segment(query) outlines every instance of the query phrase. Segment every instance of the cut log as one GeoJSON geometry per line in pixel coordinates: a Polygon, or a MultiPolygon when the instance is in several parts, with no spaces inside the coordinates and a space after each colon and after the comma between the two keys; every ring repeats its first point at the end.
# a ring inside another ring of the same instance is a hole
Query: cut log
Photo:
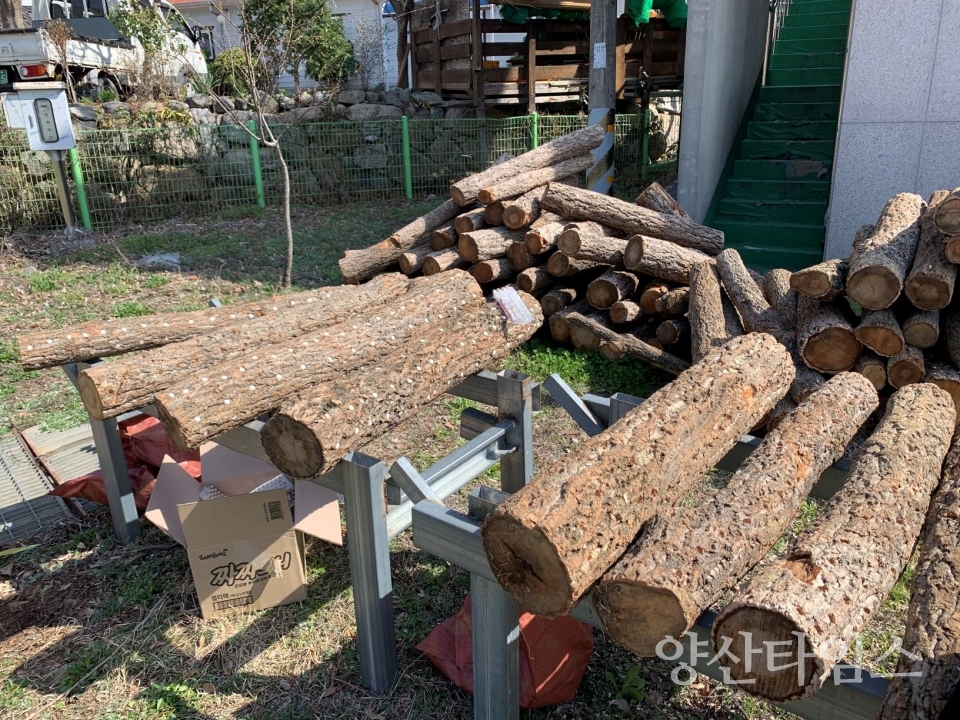
{"type": "Polygon", "coordinates": [[[727,342],[730,338],[744,334],[736,312],[721,290],[719,278],[715,265],[709,261],[699,261],[690,269],[689,309],[688,314],[691,327],[691,355],[694,363],[698,362],[711,351],[727,342]]]}
{"type": "Polygon", "coordinates": [[[929,311],[915,310],[905,317],[903,323],[903,336],[907,344],[922,349],[932,348],[937,342],[940,334],[940,311],[929,311]]]}
{"type": "Polygon", "coordinates": [[[149,315],[141,317],[91,321],[70,327],[32,333],[18,338],[21,365],[27,371],[118,355],[137,350],[145,350],[184,341],[205,334],[219,331],[231,325],[248,322],[262,316],[279,314],[305,302],[314,303],[326,296],[330,288],[316,290],[266,298],[262,300],[189,312],[174,312],[149,315]]]}
{"type": "Polygon", "coordinates": [[[768,433],[774,430],[782,424],[784,420],[792,414],[799,406],[788,396],[780,400],[775,407],[771,410],[766,419],[765,428],[768,433]]]}
{"type": "Polygon", "coordinates": [[[956,365],[960,366],[960,308],[954,302],[950,307],[941,314],[942,332],[945,338],[945,346],[951,360],[956,365]]]}
{"type": "Polygon", "coordinates": [[[659,213],[596,192],[551,182],[540,204],[543,208],[552,211],[569,220],[591,220],[634,234],[640,234],[666,240],[711,254],[717,254],[723,248],[723,232],[701,225],[687,218],[659,213]]]}
{"type": "Polygon", "coordinates": [[[475,263],[485,260],[504,256],[510,244],[522,240],[524,235],[522,231],[510,230],[506,228],[489,228],[468,233],[464,233],[459,236],[458,247],[460,254],[470,262],[475,263]]]}
{"type": "Polygon", "coordinates": [[[918,222],[923,202],[919,195],[908,193],[900,193],[887,202],[872,233],[855,246],[850,257],[846,286],[848,295],[861,306],[867,309],[882,309],[891,306],[903,290],[904,282],[915,257],[919,235],[918,222]]]}
{"type": "Polygon", "coordinates": [[[949,236],[960,235],[960,187],[950,192],[939,204],[934,215],[934,221],[937,228],[942,234],[949,236]]]}
{"type": "Polygon", "coordinates": [[[492,227],[503,226],[503,214],[505,209],[503,201],[497,201],[484,206],[484,217],[487,227],[492,227]]]}
{"type": "Polygon", "coordinates": [[[842,306],[837,303],[826,303],[804,296],[798,300],[797,319],[797,345],[804,362],[812,369],[825,373],[836,373],[852,369],[863,350],[863,344],[858,340],[842,306]]]}
{"type": "Polygon", "coordinates": [[[541,298],[540,303],[545,318],[547,318],[567,307],[577,299],[578,295],[576,288],[570,287],[564,287],[562,288],[553,288],[541,298]]]}
{"type": "Polygon", "coordinates": [[[558,249],[568,255],[575,257],[579,254],[581,243],[581,236],[597,243],[602,238],[610,238],[623,239],[619,230],[591,221],[581,221],[579,222],[568,222],[564,224],[563,231],[558,238],[558,249]]]}
{"type": "Polygon", "coordinates": [[[950,716],[945,710],[960,681],[960,614],[957,607],[960,594],[960,575],[956,570],[960,563],[960,439],[955,437],[944,464],[941,482],[928,509],[922,546],[915,571],[902,646],[916,657],[916,660],[901,652],[895,674],[891,679],[878,716],[886,720],[915,720],[919,718],[945,718],[950,716]]]}
{"type": "Polygon", "coordinates": [[[672,374],[677,375],[690,367],[690,363],[670,353],[663,351],[662,344],[659,348],[652,344],[655,338],[651,337],[649,341],[640,341],[627,334],[620,334],[601,323],[596,321],[579,311],[572,311],[564,319],[572,325],[575,324],[590,330],[599,337],[602,342],[616,342],[622,355],[641,359],[650,364],[672,374]]]}
{"type": "Polygon", "coordinates": [[[623,252],[623,263],[627,269],[647,274],[651,276],[688,285],[690,269],[695,263],[712,259],[704,253],[680,246],[675,243],[635,234],[628,242],[623,252]]]}
{"type": "Polygon", "coordinates": [[[557,221],[545,224],[539,228],[529,230],[524,237],[524,243],[527,249],[533,255],[545,253],[557,247],[558,239],[564,228],[563,222],[557,221]]]}
{"type": "Polygon", "coordinates": [[[565,135],[508,161],[466,178],[453,184],[450,189],[450,195],[461,207],[476,199],[481,189],[506,181],[520,174],[558,164],[566,160],[583,156],[601,144],[605,136],[605,127],[598,125],[593,125],[565,135]]]}
{"type": "Polygon", "coordinates": [[[822,472],[841,457],[848,442],[878,405],[877,393],[868,380],[852,372],[837,375],[780,422],[744,462],[725,487],[695,508],[675,506],[651,521],[628,551],[603,577],[597,587],[594,605],[610,638],[640,656],[654,657],[659,643],[667,636],[681,638],[701,614],[725,594],[766,554],[789,525],[822,472]]]}
{"type": "MultiPolygon", "coordinates": [[[[845,295],[846,291],[845,285],[848,267],[847,258],[829,260],[791,274],[790,279],[790,287],[800,294],[825,301],[831,301],[845,295]]],[[[863,226],[872,231],[873,225],[863,226]]]]}
{"type": "Polygon", "coordinates": [[[864,345],[883,357],[890,357],[902,351],[905,344],[903,332],[893,312],[888,309],[873,311],[864,311],[859,325],[854,332],[857,339],[864,345]]]}
{"type": "Polygon", "coordinates": [[[773,269],[763,277],[762,290],[765,298],[780,318],[786,330],[796,330],[797,300],[798,293],[791,288],[790,282],[792,273],[784,269],[773,269]]]}
{"type": "MultiPolygon", "coordinates": [[[[778,703],[811,695],[823,683],[887,596],[909,559],[926,514],[954,428],[954,405],[947,394],[928,384],[907,387],[892,397],[881,423],[855,456],[845,485],[814,522],[796,539],[784,560],[762,570],[748,582],[743,593],[719,612],[712,629],[714,648],[724,647],[737,658],[752,658],[750,666],[725,654],[720,661],[734,680],[753,679],[749,692],[778,703]]],[[[766,521],[777,513],[763,514],[766,521]]]]}
{"type": "Polygon", "coordinates": [[[363,286],[343,286],[326,288],[292,307],[189,340],[165,346],[161,351],[134,354],[84,370],[78,378],[79,391],[88,412],[98,420],[143,407],[153,401],[155,395],[169,387],[196,374],[265,347],[273,346],[332,325],[379,311],[402,298],[411,283],[407,278],[398,274],[381,275],[363,286]]]}
{"type": "MultiPolygon", "coordinates": [[[[477,194],[481,202],[486,203],[501,201],[521,195],[533,189],[545,186],[551,183],[559,183],[569,177],[574,176],[590,168],[594,161],[592,156],[588,153],[561,162],[557,164],[518,174],[505,179],[497,183],[483,187],[477,194]]],[[[504,223],[507,217],[507,206],[504,204],[504,223]]]]}
{"type": "Polygon", "coordinates": [[[550,316],[548,320],[549,328],[552,338],[559,342],[570,342],[570,327],[569,316],[572,314],[589,313],[591,309],[586,299],[581,299],[576,301],[560,311],[550,316]]]}
{"type": "Polygon", "coordinates": [[[550,273],[541,265],[528,268],[518,274],[515,282],[520,290],[533,295],[538,296],[547,290],[554,283],[554,276],[550,273]]]}
{"type": "Polygon", "coordinates": [[[399,262],[400,270],[408,276],[422,269],[425,258],[433,251],[430,245],[420,245],[411,248],[400,255],[399,262]]]}
{"type": "Polygon", "coordinates": [[[494,259],[482,261],[473,265],[470,271],[473,276],[479,283],[483,284],[508,280],[514,276],[514,270],[509,260],[502,257],[494,259]]]}
{"type": "Polygon", "coordinates": [[[438,274],[449,270],[466,268],[471,264],[454,248],[434,252],[427,255],[422,266],[423,274],[427,276],[438,274]]]}
{"type": "Polygon", "coordinates": [[[429,242],[429,237],[423,236],[414,244],[408,245],[403,248],[393,244],[389,239],[372,246],[358,250],[346,250],[343,257],[338,262],[344,284],[358,284],[398,266],[399,260],[405,250],[429,242]]]}
{"type": "Polygon", "coordinates": [[[574,321],[578,314],[567,319],[570,321],[569,332],[571,344],[576,348],[582,350],[597,350],[603,341],[600,336],[593,328],[597,325],[604,327],[608,327],[608,320],[605,314],[597,311],[593,311],[581,316],[590,321],[590,325],[581,325],[574,321]]]}
{"type": "Polygon", "coordinates": [[[953,400],[958,414],[958,424],[960,424],[960,372],[955,365],[948,361],[934,358],[929,360],[925,360],[926,369],[925,381],[935,385],[949,394],[953,400]]]}
{"type": "Polygon", "coordinates": [[[954,264],[960,264],[960,235],[954,235],[945,237],[944,254],[948,261],[954,264]]]}
{"type": "Polygon", "coordinates": [[[327,382],[362,365],[387,367],[388,362],[402,362],[412,345],[425,344],[443,347],[444,342],[460,341],[476,320],[484,299],[480,288],[470,274],[460,271],[451,271],[437,276],[415,279],[402,297],[365,315],[283,342],[272,344],[195,374],[167,388],[155,398],[155,404],[169,434],[182,449],[196,448],[208,440],[243,424],[313,386],[327,382]]]}
{"type": "Polygon", "coordinates": [[[395,247],[406,249],[420,243],[422,238],[429,235],[438,228],[451,221],[459,214],[463,212],[462,206],[449,200],[442,203],[435,209],[396,231],[385,241],[395,247]]]}
{"type": "Polygon", "coordinates": [[[587,260],[576,258],[571,258],[559,252],[555,252],[549,258],[546,265],[547,271],[552,275],[556,277],[568,277],[598,267],[602,267],[602,264],[587,260]]]}
{"type": "Polygon", "coordinates": [[[868,379],[878,391],[885,387],[887,382],[886,359],[878,356],[869,350],[865,350],[852,370],[862,375],[868,379]]]}
{"type": "Polygon", "coordinates": [[[657,337],[663,345],[668,346],[678,343],[684,337],[689,333],[690,326],[688,320],[684,318],[678,318],[663,321],[657,328],[657,337]]]}
{"type": "Polygon", "coordinates": [[[539,216],[540,208],[540,200],[546,189],[545,185],[531,189],[520,196],[504,204],[503,220],[505,225],[512,229],[518,229],[529,226],[539,216]]]}
{"type": "Polygon", "coordinates": [[[539,216],[530,226],[529,230],[533,231],[550,224],[556,222],[562,225],[566,222],[558,215],[551,212],[542,209],[539,216]]]}
{"type": "Polygon", "coordinates": [[[621,338],[625,337],[628,338],[627,343],[631,341],[638,341],[649,345],[651,341],[656,341],[656,333],[657,323],[653,320],[649,320],[626,332],[620,333],[620,337],[610,340],[604,339],[599,348],[599,352],[608,359],[618,361],[623,358],[630,357],[625,351],[621,338]]]}
{"type": "Polygon", "coordinates": [[[655,307],[656,311],[663,314],[667,319],[676,318],[681,318],[688,312],[689,304],[690,291],[689,287],[678,287],[663,295],[656,300],[655,307]]]}
{"type": "Polygon", "coordinates": [[[454,223],[455,231],[459,234],[472,232],[486,228],[487,225],[484,214],[485,209],[480,207],[462,214],[455,219],[454,223]]]}
{"type": "Polygon", "coordinates": [[[642,315],[642,311],[640,307],[637,303],[630,300],[623,300],[613,304],[610,309],[610,317],[611,321],[617,324],[629,323],[637,319],[642,315]]]}
{"type": "Polygon", "coordinates": [[[558,238],[557,245],[560,252],[570,257],[615,266],[623,266],[623,254],[627,244],[626,240],[613,237],[597,231],[598,226],[594,223],[580,223],[567,226],[558,238]]]}
{"type": "Polygon", "coordinates": [[[542,469],[529,484],[488,515],[482,529],[484,549],[493,573],[507,594],[526,610],[547,618],[568,612],[588,589],[624,553],[646,521],[677,502],[788,390],[793,375],[787,352],[770,335],[754,334],[735,339],[685,372],[602,433],[582,443],[576,450],[542,469]]]}
{"type": "Polygon", "coordinates": [[[660,298],[671,290],[671,286],[667,283],[657,280],[647,284],[641,291],[639,297],[639,304],[644,315],[653,315],[657,314],[656,305],[660,298]]]}
{"type": "Polygon", "coordinates": [[[520,294],[535,322],[519,326],[506,323],[497,303],[487,303],[478,315],[463,319],[466,323],[458,336],[463,342],[445,343],[441,334],[435,343],[413,343],[401,352],[403,360],[381,366],[370,366],[310,389],[296,398],[286,401],[262,429],[261,440],[265,451],[278,468],[291,477],[312,478],[330,471],[348,453],[382,435],[468,376],[485,369],[495,368],[506,358],[512,348],[529,339],[542,323],[539,305],[530,295],[520,294]]]}
{"type": "Polygon", "coordinates": [[[439,251],[456,245],[457,241],[457,233],[454,226],[454,221],[450,221],[434,230],[430,235],[429,245],[433,251],[439,251]]]}
{"type": "Polygon", "coordinates": [[[507,253],[507,257],[515,271],[519,272],[531,267],[543,264],[548,260],[548,256],[544,255],[531,255],[523,242],[513,242],[508,246],[507,253]]]}
{"type": "Polygon", "coordinates": [[[615,303],[630,297],[637,289],[639,285],[639,279],[635,274],[619,270],[610,269],[606,271],[596,279],[589,283],[586,296],[588,301],[595,309],[608,309],[615,303]]]}
{"type": "Polygon", "coordinates": [[[913,384],[923,382],[925,375],[925,363],[922,351],[907,344],[901,353],[887,360],[887,373],[888,383],[893,387],[898,389],[913,384]]]}
{"type": "Polygon", "coordinates": [[[939,191],[932,194],[919,224],[920,232],[917,252],[903,291],[916,308],[932,311],[943,309],[949,305],[953,295],[957,274],[957,266],[948,260],[945,253],[945,238],[938,230],[934,222],[936,210],[949,194],[945,191],[939,191]]]}
{"type": "Polygon", "coordinates": [[[680,206],[659,183],[653,182],[644,190],[640,194],[635,201],[636,205],[661,213],[671,215],[676,215],[682,217],[689,217],[680,206]]]}

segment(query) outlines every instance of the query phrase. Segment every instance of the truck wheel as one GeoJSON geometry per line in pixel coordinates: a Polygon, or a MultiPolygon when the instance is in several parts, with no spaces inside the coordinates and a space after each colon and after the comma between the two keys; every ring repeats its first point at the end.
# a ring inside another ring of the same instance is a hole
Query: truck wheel
{"type": "Polygon", "coordinates": [[[116,99],[120,99],[120,91],[118,86],[113,79],[107,76],[101,75],[93,82],[89,82],[79,85],[78,90],[78,94],[82,97],[95,102],[99,102],[104,93],[112,93],[116,99]]]}

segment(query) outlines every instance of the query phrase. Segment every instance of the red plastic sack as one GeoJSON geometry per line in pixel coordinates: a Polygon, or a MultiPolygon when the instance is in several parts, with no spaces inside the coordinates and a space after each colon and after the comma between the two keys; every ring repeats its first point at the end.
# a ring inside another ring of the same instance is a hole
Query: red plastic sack
{"type": "MultiPolygon", "coordinates": [[[[96,503],[104,505],[108,505],[108,499],[105,491],[102,471],[97,471],[65,482],[55,487],[49,494],[63,498],[81,497],[96,503]]],[[[136,507],[139,512],[145,512],[156,481],[154,474],[149,468],[142,466],[128,468],[131,485],[136,507]]]]}
{"type": "MultiPolygon", "coordinates": [[[[523,611],[520,617],[520,706],[526,710],[564,703],[572,700],[582,679],[594,647],[591,627],[569,616],[547,619],[523,611]]],[[[439,670],[464,691],[473,694],[471,603],[469,594],[460,610],[454,617],[441,623],[417,646],[439,670]]]]}

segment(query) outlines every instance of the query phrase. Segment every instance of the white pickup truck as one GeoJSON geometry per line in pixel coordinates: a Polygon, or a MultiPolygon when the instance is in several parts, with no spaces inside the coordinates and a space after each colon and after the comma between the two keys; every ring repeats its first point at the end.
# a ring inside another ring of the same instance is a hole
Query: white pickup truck
{"type": "MultiPolygon", "coordinates": [[[[103,90],[111,90],[118,96],[126,96],[133,92],[144,64],[144,48],[136,38],[123,38],[110,20],[110,11],[125,0],[32,0],[32,4],[23,3],[30,11],[33,27],[24,29],[0,29],[0,92],[11,91],[13,82],[53,80],[61,78],[64,71],[59,54],[44,27],[46,21],[64,19],[73,34],[66,47],[67,68],[81,95],[97,100],[103,90]]],[[[163,50],[156,54],[164,60],[156,72],[163,77],[186,85],[194,74],[207,75],[207,56],[212,58],[213,46],[209,30],[197,26],[191,27],[173,5],[165,0],[140,0],[140,4],[162,15],[170,31],[163,50]]]]}

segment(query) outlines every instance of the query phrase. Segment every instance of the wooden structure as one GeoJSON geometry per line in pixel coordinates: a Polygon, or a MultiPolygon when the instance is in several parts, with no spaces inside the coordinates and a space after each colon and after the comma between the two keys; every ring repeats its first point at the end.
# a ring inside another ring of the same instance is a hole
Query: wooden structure
{"type": "MultiPolygon", "coordinates": [[[[469,97],[486,106],[502,104],[526,104],[529,111],[534,112],[538,104],[578,101],[587,89],[590,67],[590,23],[533,18],[523,25],[475,17],[436,26],[412,28],[410,46],[413,56],[414,84],[417,89],[433,91],[448,99],[469,97]],[[524,41],[490,42],[484,39],[486,35],[514,33],[525,36],[524,41]],[[496,57],[509,57],[508,67],[499,67],[496,57]]],[[[685,31],[672,28],[663,20],[655,19],[637,28],[625,15],[617,20],[616,89],[618,99],[640,97],[646,79],[659,87],[678,87],[682,81],[684,56],[685,31]]]]}

